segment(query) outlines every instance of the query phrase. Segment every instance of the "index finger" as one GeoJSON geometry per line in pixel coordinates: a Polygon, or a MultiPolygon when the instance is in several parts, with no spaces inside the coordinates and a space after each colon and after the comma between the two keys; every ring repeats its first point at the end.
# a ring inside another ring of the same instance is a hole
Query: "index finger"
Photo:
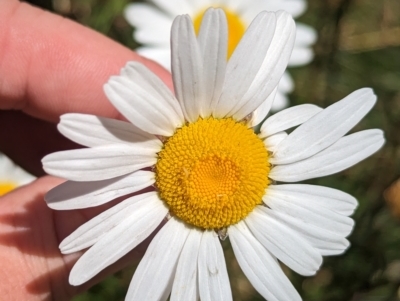
{"type": "Polygon", "coordinates": [[[105,97],[102,87],[112,74],[118,74],[121,68],[128,60],[135,60],[143,63],[159,76],[171,87],[171,82],[169,73],[157,64],[141,57],[129,49],[94,31],[72,21],[15,0],[2,0],[0,4],[0,109],[18,109],[36,117],[50,121],[57,121],[60,115],[69,112],[89,113],[107,117],[116,117],[118,113],[105,97]]]}

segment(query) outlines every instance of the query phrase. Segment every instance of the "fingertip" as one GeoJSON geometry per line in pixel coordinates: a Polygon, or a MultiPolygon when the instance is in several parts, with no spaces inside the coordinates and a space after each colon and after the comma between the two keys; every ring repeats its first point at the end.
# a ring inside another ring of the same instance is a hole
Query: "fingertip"
{"type": "Polygon", "coordinates": [[[172,88],[172,84],[169,72],[156,63],[140,56],[131,50],[88,28],[67,19],[18,1],[10,0],[1,2],[0,7],[0,38],[0,77],[2,81],[0,87],[1,109],[19,109],[33,116],[57,123],[60,115],[70,112],[88,113],[108,117],[116,117],[120,115],[107,99],[103,91],[103,86],[111,75],[117,75],[126,62],[131,60],[141,62],[158,75],[172,88]]]}

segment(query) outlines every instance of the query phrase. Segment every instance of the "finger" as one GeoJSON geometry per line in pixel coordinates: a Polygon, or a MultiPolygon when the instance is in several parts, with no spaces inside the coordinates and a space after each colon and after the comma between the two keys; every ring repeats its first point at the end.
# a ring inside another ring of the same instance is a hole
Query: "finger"
{"type": "Polygon", "coordinates": [[[79,112],[111,117],[117,116],[117,112],[108,101],[104,95],[102,87],[111,75],[118,74],[121,68],[128,60],[136,60],[144,63],[172,87],[169,73],[155,63],[145,59],[119,44],[90,29],[80,25],[72,21],[15,0],[1,0],[0,8],[0,109],[18,109],[34,116],[51,121],[57,121],[60,115],[67,112],[79,112]]]}
{"type": "Polygon", "coordinates": [[[76,261],[83,252],[66,255],[61,254],[58,247],[60,242],[78,227],[87,221],[114,204],[117,200],[106,205],[84,210],[60,211],[54,211],[48,208],[43,198],[47,191],[63,181],[53,177],[48,176],[37,180],[29,185],[21,187],[0,198],[0,258],[8,260],[2,260],[2,267],[0,271],[0,290],[2,294],[2,300],[31,300],[35,299],[68,300],[74,295],[87,289],[107,276],[123,267],[143,255],[150,238],[114,264],[103,271],[89,282],[77,287],[73,287],[68,283],[69,272],[76,261]]]}

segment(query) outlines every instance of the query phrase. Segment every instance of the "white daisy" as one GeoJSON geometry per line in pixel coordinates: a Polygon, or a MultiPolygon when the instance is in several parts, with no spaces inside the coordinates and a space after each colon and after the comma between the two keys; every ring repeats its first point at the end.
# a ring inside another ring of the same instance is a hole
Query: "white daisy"
{"type": "Polygon", "coordinates": [[[96,206],[154,185],[156,191],[141,193],[128,198],[81,226],[60,244],[61,252],[66,254],[89,248],[73,267],[69,281],[74,285],[82,284],[132,250],[155,230],[166,216],[168,221],[152,240],[132,279],[126,300],[166,300],[170,294],[172,300],[233,300],[222,248],[218,238],[229,236],[234,252],[243,271],[260,294],[269,300],[301,300],[300,296],[280,268],[278,260],[301,275],[314,275],[322,263],[322,255],[341,254],[350,245],[346,239],[353,227],[352,215],[357,203],[353,197],[336,189],[304,184],[278,184],[274,182],[294,182],[332,174],[348,168],[377,151],[384,144],[383,132],[377,129],[363,131],[344,136],[374,105],[376,98],[371,89],[361,89],[323,110],[315,105],[301,105],[284,110],[267,119],[257,135],[253,129],[269,111],[278,82],[286,67],[294,41],[295,24],[289,14],[283,12],[258,14],[227,63],[226,58],[227,25],[223,11],[211,9],[206,12],[197,39],[189,16],[178,16],[172,26],[172,72],[176,96],[172,94],[159,78],[139,63],[129,62],[119,76],[113,76],[105,86],[105,92],[112,103],[131,123],[83,114],[62,115],[59,129],[66,137],[89,148],[59,152],[47,156],[42,160],[47,173],[70,180],[48,192],[46,202],[53,209],[64,210],[96,206]],[[299,126],[288,135],[285,130],[299,126]]]}
{"type": "Polygon", "coordinates": [[[5,194],[22,185],[28,184],[33,181],[35,177],[28,173],[18,166],[11,161],[8,157],[1,153],[0,154],[0,196],[5,194]]]}
{"type": "MultiPolygon", "coordinates": [[[[142,44],[136,51],[142,55],[158,62],[169,70],[171,65],[170,40],[170,30],[172,22],[177,15],[188,14],[194,22],[196,32],[198,32],[205,10],[209,7],[220,7],[224,10],[228,18],[228,58],[232,54],[234,49],[249,25],[258,13],[262,11],[274,11],[283,10],[288,12],[294,17],[298,17],[305,11],[307,4],[306,0],[192,0],[150,0],[149,3],[133,3],[128,5],[125,10],[125,18],[135,28],[134,35],[135,40],[142,44]]],[[[308,64],[312,60],[314,55],[311,47],[315,43],[317,36],[316,31],[310,26],[297,22],[297,26],[295,45],[288,66],[293,67],[308,64]]],[[[294,88],[294,83],[289,73],[285,72],[280,82],[276,97],[272,107],[274,111],[280,110],[288,106],[288,99],[286,95],[292,92],[294,88]]]]}

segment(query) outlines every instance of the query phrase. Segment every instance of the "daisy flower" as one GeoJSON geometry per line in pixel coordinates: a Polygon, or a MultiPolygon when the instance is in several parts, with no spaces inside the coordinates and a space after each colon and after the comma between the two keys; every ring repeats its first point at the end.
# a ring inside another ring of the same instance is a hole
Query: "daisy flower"
{"type": "MultiPolygon", "coordinates": [[[[228,23],[228,46],[227,53],[229,58],[242,37],[246,29],[258,13],[262,11],[274,11],[283,10],[288,12],[295,18],[304,13],[307,5],[306,0],[187,0],[150,0],[149,3],[133,3],[128,5],[125,10],[125,19],[135,28],[134,35],[135,40],[144,45],[135,50],[140,54],[158,62],[167,69],[171,69],[170,35],[169,30],[174,19],[177,15],[188,14],[193,20],[196,33],[199,32],[200,24],[205,12],[208,7],[219,7],[225,11],[228,23]]],[[[297,22],[296,38],[294,48],[288,66],[293,67],[308,64],[312,60],[314,55],[311,47],[315,43],[317,36],[316,31],[310,26],[297,22]]],[[[289,73],[285,72],[281,79],[272,109],[274,111],[280,110],[288,106],[288,99],[286,95],[292,92],[294,88],[294,83],[289,73]]]]}
{"type": "Polygon", "coordinates": [[[28,173],[18,166],[13,163],[8,157],[1,153],[0,154],[0,196],[5,194],[22,185],[28,184],[33,181],[35,177],[28,173]]]}
{"type": "Polygon", "coordinates": [[[42,159],[47,173],[70,180],[48,192],[46,202],[52,209],[65,210],[97,206],[119,197],[137,192],[78,228],[59,245],[62,253],[66,254],[89,248],[76,263],[71,271],[69,280],[72,285],[80,285],[129,252],[151,234],[167,216],[167,221],[151,242],[132,279],[126,300],[166,300],[170,294],[170,300],[233,300],[220,239],[229,238],[240,266],[258,292],[268,300],[301,300],[299,295],[279,266],[279,261],[301,275],[314,275],[322,263],[322,256],[341,254],[350,245],[346,239],[354,225],[350,217],[356,206],[356,200],[346,193],[326,187],[301,184],[279,184],[275,182],[294,182],[328,175],[344,170],[376,152],[384,142],[382,130],[367,130],[344,136],[374,105],[376,98],[371,89],[360,89],[324,110],[314,105],[306,104],[284,110],[270,117],[263,124],[258,135],[252,128],[259,124],[271,107],[278,82],[286,67],[294,43],[295,27],[293,19],[286,12],[260,13],[250,25],[228,62],[226,58],[228,30],[224,13],[221,9],[210,9],[205,13],[197,38],[189,16],[178,16],[173,24],[171,37],[172,67],[175,97],[158,77],[139,63],[129,62],[118,76],[113,76],[104,88],[109,100],[131,123],[83,114],[62,115],[59,130],[68,138],[89,148],[53,153],[42,159]],[[149,186],[154,186],[156,191],[138,192],[149,186]],[[284,131],[299,126],[289,134],[284,131]]]}

